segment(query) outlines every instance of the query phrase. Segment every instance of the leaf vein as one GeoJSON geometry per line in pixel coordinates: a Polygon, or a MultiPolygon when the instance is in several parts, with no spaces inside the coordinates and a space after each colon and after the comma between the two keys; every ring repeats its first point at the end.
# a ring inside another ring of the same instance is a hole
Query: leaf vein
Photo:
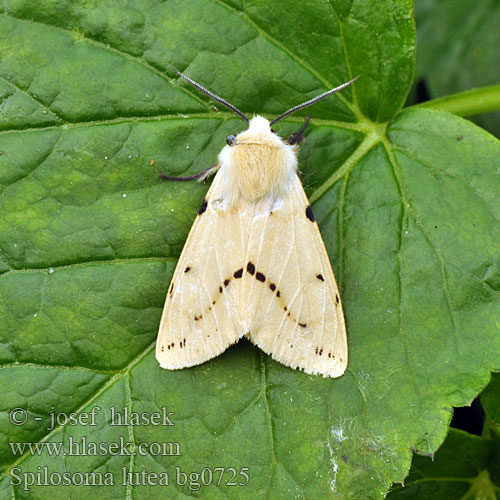
{"type": "Polygon", "coordinates": [[[26,19],[14,16],[5,12],[2,12],[1,16],[25,23],[42,26],[47,28],[65,32],[73,36],[77,34],[79,39],[85,41],[102,49],[110,51],[115,53],[142,66],[158,76],[170,84],[175,86],[182,92],[207,108],[209,108],[209,104],[197,96],[194,92],[187,88],[180,86],[174,85],[165,73],[163,68],[161,69],[157,68],[151,63],[145,60],[144,58],[135,56],[125,50],[114,47],[109,44],[105,44],[79,32],[73,31],[61,25],[54,25],[39,21],[35,21],[31,19],[26,19]]]}
{"type": "Polygon", "coordinates": [[[443,284],[443,289],[446,299],[454,334],[454,344],[458,360],[459,348],[459,339],[458,332],[448,288],[448,282],[446,277],[445,264],[445,260],[438,250],[427,232],[418,215],[414,210],[408,201],[401,177],[400,176],[397,162],[392,151],[392,144],[391,146],[385,138],[383,143],[393,170],[394,175],[399,188],[405,210],[411,215],[416,225],[420,230],[429,244],[439,261],[440,265],[441,277],[443,284]]]}
{"type": "Polygon", "coordinates": [[[396,147],[393,144],[393,149],[410,158],[432,171],[436,172],[451,178],[462,182],[472,193],[485,207],[491,215],[496,222],[500,222],[500,220],[493,211],[487,202],[472,186],[467,180],[459,175],[455,175],[442,169],[436,167],[420,158],[416,156],[412,155],[403,149],[396,147]]]}
{"type": "Polygon", "coordinates": [[[56,118],[62,122],[61,125],[66,123],[66,121],[50,108],[50,104],[49,107],[39,100],[32,94],[28,90],[20,88],[18,85],[11,81],[4,75],[0,75],[0,78],[10,85],[15,89],[22,94],[27,96],[31,100],[44,109],[48,109],[56,118]]]}

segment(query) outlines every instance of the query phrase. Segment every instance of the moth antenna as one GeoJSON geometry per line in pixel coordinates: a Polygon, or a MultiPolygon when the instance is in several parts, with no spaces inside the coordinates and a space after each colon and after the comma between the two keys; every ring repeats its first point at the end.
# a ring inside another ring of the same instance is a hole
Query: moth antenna
{"type": "Polygon", "coordinates": [[[337,87],[332,89],[301,104],[295,106],[291,108],[270,122],[270,125],[272,125],[286,117],[291,114],[301,109],[311,105],[325,98],[326,97],[339,91],[356,81],[361,75],[359,75],[351,80],[337,87]]]}
{"type": "Polygon", "coordinates": [[[169,176],[160,172],[159,177],[165,180],[183,181],[196,180],[200,182],[204,182],[208,177],[214,174],[221,164],[217,163],[205,169],[200,173],[188,176],[178,177],[169,176]]]}
{"type": "Polygon", "coordinates": [[[224,99],[218,96],[202,86],[185,75],[181,72],[174,68],[173,69],[178,75],[184,79],[193,86],[210,97],[212,99],[224,105],[230,109],[244,119],[245,121],[250,122],[249,118],[246,115],[233,105],[224,99]]]}

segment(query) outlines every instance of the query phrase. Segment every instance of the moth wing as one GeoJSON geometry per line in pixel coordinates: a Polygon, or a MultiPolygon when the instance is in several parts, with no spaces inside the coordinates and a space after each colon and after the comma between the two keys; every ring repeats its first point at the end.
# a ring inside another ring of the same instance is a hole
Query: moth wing
{"type": "Polygon", "coordinates": [[[227,211],[222,202],[222,179],[220,170],[216,175],[191,229],[178,262],[168,291],[160,324],[156,347],[156,357],[162,368],[175,369],[197,365],[220,354],[241,337],[244,332],[238,331],[235,319],[240,291],[238,286],[228,286],[233,273],[244,258],[241,235],[238,223],[239,218],[237,210],[227,211]]]}
{"type": "Polygon", "coordinates": [[[248,258],[255,266],[254,280],[245,280],[246,286],[245,294],[255,315],[247,337],[275,360],[293,368],[299,368],[310,374],[320,374],[326,377],[337,377],[343,374],[347,365],[347,339],[343,312],[337,285],[319,229],[298,176],[294,176],[289,193],[282,198],[277,198],[270,209],[266,223],[248,241],[248,258]]]}

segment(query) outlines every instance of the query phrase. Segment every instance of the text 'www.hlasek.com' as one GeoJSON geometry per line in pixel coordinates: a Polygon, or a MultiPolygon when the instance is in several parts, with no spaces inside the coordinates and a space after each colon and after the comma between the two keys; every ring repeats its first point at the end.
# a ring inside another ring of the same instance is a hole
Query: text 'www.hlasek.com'
{"type": "MultiPolygon", "coordinates": [[[[139,440],[138,435],[149,436],[147,431],[155,427],[175,428],[174,412],[167,411],[165,406],[154,412],[133,412],[127,407],[118,408],[114,406],[105,409],[95,405],[88,412],[68,413],[52,411],[43,418],[24,408],[14,408],[9,411],[9,420],[16,430],[26,430],[34,436],[44,436],[41,440],[33,442],[17,440],[9,441],[10,450],[17,463],[10,470],[10,479],[12,487],[27,491],[46,486],[52,487],[63,486],[69,487],[118,486],[132,487],[149,486],[167,486],[184,487],[191,491],[197,491],[207,486],[226,487],[244,486],[250,482],[250,467],[226,465],[216,466],[200,466],[198,462],[182,461],[182,447],[180,441],[165,441],[139,440]],[[102,467],[102,460],[96,462],[96,457],[107,457],[110,463],[116,456],[118,465],[102,467]],[[68,466],[69,457],[76,457],[75,466],[68,466]],[[65,434],[61,429],[73,431],[65,434]],[[43,431],[34,433],[34,429],[43,431]],[[36,458],[25,462],[30,457],[36,458]],[[152,464],[149,471],[147,464],[152,464]],[[89,458],[82,461],[82,457],[89,458]]],[[[15,436],[22,435],[14,431],[15,436]]]]}

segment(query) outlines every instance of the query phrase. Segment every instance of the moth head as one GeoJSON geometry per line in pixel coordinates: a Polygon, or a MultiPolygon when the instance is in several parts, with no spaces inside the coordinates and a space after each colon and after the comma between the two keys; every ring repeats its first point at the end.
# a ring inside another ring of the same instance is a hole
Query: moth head
{"type": "Polygon", "coordinates": [[[232,148],[236,148],[239,146],[251,146],[260,145],[270,147],[279,147],[284,144],[283,140],[277,135],[275,131],[271,129],[270,122],[265,118],[261,116],[254,116],[250,121],[247,129],[236,136],[232,135],[228,136],[226,141],[228,146],[232,148]]]}
{"type": "Polygon", "coordinates": [[[289,162],[291,152],[295,156],[295,148],[289,145],[274,132],[271,130],[270,123],[267,119],[261,116],[254,116],[250,121],[248,128],[236,136],[231,135],[226,139],[227,144],[221,152],[219,158],[222,164],[235,164],[246,170],[255,170],[260,168],[264,165],[269,166],[273,164],[281,164],[289,162]]]}

